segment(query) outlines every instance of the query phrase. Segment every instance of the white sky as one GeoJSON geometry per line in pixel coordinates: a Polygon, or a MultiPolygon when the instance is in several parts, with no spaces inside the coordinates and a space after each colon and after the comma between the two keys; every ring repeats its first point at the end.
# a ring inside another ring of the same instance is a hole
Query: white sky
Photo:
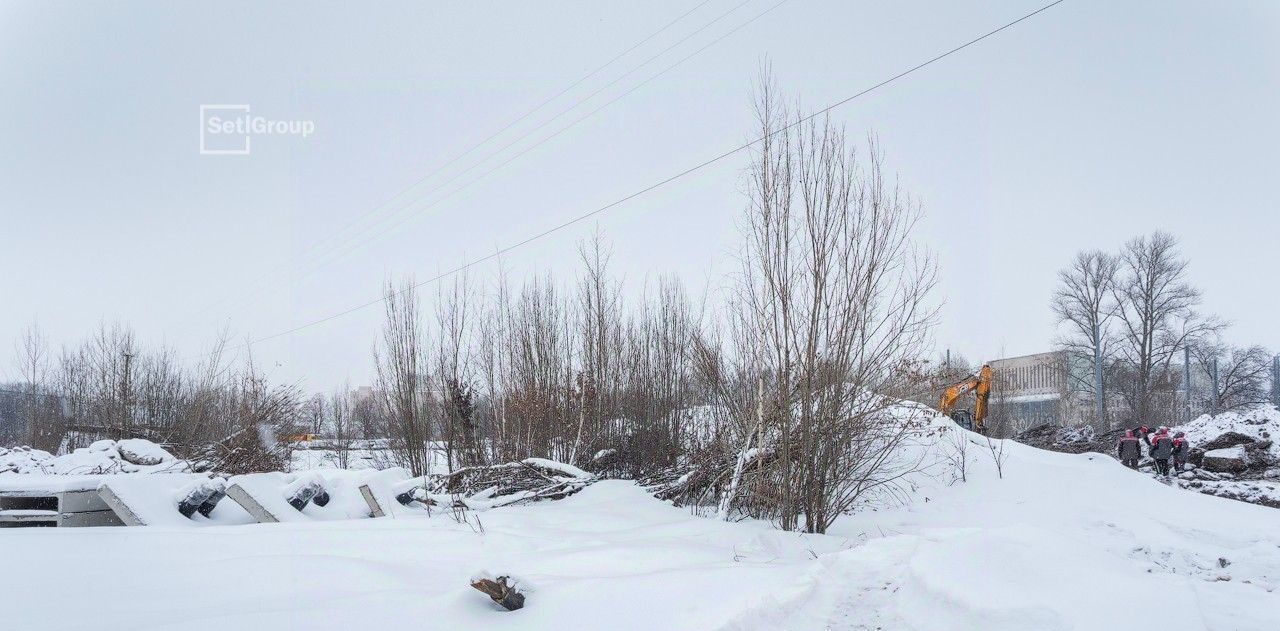
{"type": "MultiPolygon", "coordinates": [[[[1046,2],[789,2],[440,204],[438,185],[742,2],[712,0],[659,36],[389,206],[398,192],[699,3],[693,0],[617,4],[593,2],[324,3],[0,2],[0,267],[5,279],[0,312],[0,354],[34,320],[57,342],[77,342],[103,320],[130,322],[144,343],[168,342],[189,355],[198,354],[224,324],[239,336],[263,337],[374,299],[384,279],[411,273],[422,279],[633,192],[745,141],[751,132],[751,80],[767,57],[782,87],[813,109],[834,102],[1042,5],[1046,2]],[[247,103],[258,116],[316,121],[311,138],[256,138],[250,156],[198,155],[198,107],[247,103]],[[371,229],[367,215],[398,217],[371,229]]],[[[1179,236],[1210,310],[1234,322],[1230,340],[1280,349],[1276,165],[1280,160],[1280,3],[1069,0],[1037,17],[834,112],[854,136],[877,132],[891,168],[928,213],[918,236],[940,259],[945,305],[935,338],[973,360],[1048,350],[1054,331],[1047,301],[1057,272],[1082,247],[1114,248],[1133,235],[1161,228],[1179,236]]],[[[514,276],[549,268],[565,279],[575,266],[574,245],[598,224],[615,245],[614,267],[637,290],[648,274],[677,273],[694,289],[722,286],[736,241],[745,155],[725,162],[518,251],[505,259],[514,276]]],[[[315,389],[368,382],[380,310],[374,307],[254,348],[273,378],[315,389]]],[[[450,191],[776,4],[777,0],[748,0],[728,16],[443,189],[450,191]]],[[[492,277],[489,264],[472,275],[478,282],[492,277]]]]}

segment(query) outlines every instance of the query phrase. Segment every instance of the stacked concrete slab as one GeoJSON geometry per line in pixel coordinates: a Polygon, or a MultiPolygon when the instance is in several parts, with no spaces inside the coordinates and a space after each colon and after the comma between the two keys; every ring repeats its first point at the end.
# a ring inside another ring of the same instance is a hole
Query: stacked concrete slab
{"type": "Polygon", "coordinates": [[[92,526],[117,526],[125,524],[116,513],[98,494],[100,476],[24,476],[0,477],[0,527],[33,526],[83,527],[92,526]]]}
{"type": "Polygon", "coordinates": [[[405,491],[418,484],[403,468],[378,471],[321,470],[297,474],[267,473],[234,476],[227,481],[204,474],[139,474],[76,476],[30,475],[0,476],[0,526],[154,526],[183,527],[261,523],[341,520],[389,516],[425,512],[418,504],[402,499],[410,495],[405,491]],[[192,496],[202,501],[209,496],[198,491],[214,486],[220,492],[198,511],[188,504],[192,496]],[[220,501],[223,490],[228,501],[220,501]]]}

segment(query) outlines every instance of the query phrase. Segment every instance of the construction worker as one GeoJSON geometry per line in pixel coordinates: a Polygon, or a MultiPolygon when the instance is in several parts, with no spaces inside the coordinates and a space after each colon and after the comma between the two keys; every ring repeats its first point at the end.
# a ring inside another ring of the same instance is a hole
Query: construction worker
{"type": "Polygon", "coordinates": [[[1134,430],[1126,430],[1124,436],[1119,439],[1117,447],[1118,457],[1125,466],[1136,470],[1141,456],[1141,448],[1139,440],[1134,434],[1134,430]]]}
{"type": "Polygon", "coordinates": [[[1185,466],[1190,452],[1190,445],[1183,431],[1178,431],[1173,438],[1173,446],[1172,453],[1173,465],[1175,473],[1181,472],[1185,466]]]}
{"type": "Polygon", "coordinates": [[[1147,446],[1149,450],[1151,446],[1150,436],[1151,431],[1149,427],[1145,425],[1138,426],[1140,427],[1135,427],[1132,431],[1136,437],[1140,438],[1147,446]]]}
{"type": "Polygon", "coordinates": [[[1160,427],[1158,431],[1151,439],[1150,455],[1156,463],[1157,473],[1168,478],[1170,471],[1170,460],[1173,450],[1173,440],[1170,436],[1167,427],[1160,427]]]}

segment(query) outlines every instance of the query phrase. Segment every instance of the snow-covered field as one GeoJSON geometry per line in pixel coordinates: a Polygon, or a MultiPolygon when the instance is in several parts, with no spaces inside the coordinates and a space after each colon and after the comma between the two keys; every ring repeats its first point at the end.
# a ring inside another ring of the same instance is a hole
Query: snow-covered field
{"type": "Polygon", "coordinates": [[[1280,511],[1176,489],[1126,469],[1109,456],[1052,453],[1009,442],[1001,480],[981,438],[965,434],[982,444],[969,444],[967,481],[950,484],[951,472],[940,468],[914,478],[903,503],[843,518],[825,537],[785,533],[759,522],[721,523],[657,501],[629,481],[602,481],[565,500],[479,512],[465,525],[446,512],[396,518],[192,528],[19,529],[0,531],[0,590],[4,628],[25,629],[674,629],[1098,629],[1156,627],[1163,629],[1280,629],[1280,511]],[[518,576],[529,590],[524,610],[504,612],[466,584],[479,571],[518,576]]]}

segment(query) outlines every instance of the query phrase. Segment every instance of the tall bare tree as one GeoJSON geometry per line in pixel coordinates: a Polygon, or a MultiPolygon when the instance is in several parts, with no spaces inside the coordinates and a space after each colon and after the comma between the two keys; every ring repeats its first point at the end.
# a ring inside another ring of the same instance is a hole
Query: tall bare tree
{"type": "Polygon", "coordinates": [[[59,402],[52,381],[52,359],[48,341],[35,323],[25,329],[15,348],[15,363],[21,380],[22,396],[18,407],[22,415],[21,437],[29,446],[44,450],[56,450],[62,440],[63,430],[59,402]]]}
{"type": "Polygon", "coordinates": [[[331,441],[336,467],[344,469],[348,468],[351,463],[350,458],[357,430],[350,388],[345,384],[331,393],[328,400],[327,409],[329,415],[328,427],[332,437],[331,441]]]}
{"type": "Polygon", "coordinates": [[[379,391],[387,417],[386,433],[399,463],[418,475],[427,474],[431,459],[431,430],[428,416],[429,400],[427,363],[417,294],[412,279],[406,279],[398,289],[390,281],[384,288],[384,321],[381,346],[375,346],[374,354],[379,391]]]}
{"type": "MultiPolygon", "coordinates": [[[[1053,292],[1051,307],[1061,331],[1056,345],[1070,356],[1063,365],[1070,389],[1074,391],[1095,394],[1096,387],[1093,370],[1085,374],[1069,370],[1073,358],[1084,358],[1091,362],[1096,358],[1106,364],[1110,363],[1112,352],[1112,319],[1116,316],[1115,293],[1120,261],[1117,256],[1095,249],[1077,253],[1070,265],[1058,272],[1058,285],[1053,292]]],[[[1104,374],[1103,399],[1105,405],[1106,383],[1104,374]]]]}
{"type": "Polygon", "coordinates": [[[1218,320],[1202,316],[1195,310],[1201,299],[1200,292],[1189,283],[1187,276],[1188,262],[1178,250],[1176,238],[1167,233],[1158,231],[1148,235],[1132,239],[1125,244],[1119,259],[1119,276],[1111,292],[1115,305],[1117,337],[1115,342],[1120,391],[1127,402],[1134,421],[1155,424],[1169,419],[1156,417],[1173,414],[1177,407],[1174,400],[1178,378],[1170,369],[1172,360],[1185,346],[1220,329],[1222,325],[1218,320]]]}
{"type": "Polygon", "coordinates": [[[894,382],[902,365],[920,359],[935,312],[927,300],[936,278],[933,262],[910,238],[921,211],[916,203],[884,178],[881,155],[873,139],[861,159],[847,141],[843,130],[824,119],[805,119],[788,113],[765,76],[757,103],[760,137],[749,174],[749,203],[743,224],[747,241],[738,291],[747,321],[742,329],[757,340],[740,358],[756,364],[758,397],[753,423],[776,449],[777,519],[782,528],[820,532],[875,490],[894,483],[904,473],[892,459],[896,448],[911,435],[912,424],[890,414],[895,401],[882,394],[904,389],[894,382]]]}

